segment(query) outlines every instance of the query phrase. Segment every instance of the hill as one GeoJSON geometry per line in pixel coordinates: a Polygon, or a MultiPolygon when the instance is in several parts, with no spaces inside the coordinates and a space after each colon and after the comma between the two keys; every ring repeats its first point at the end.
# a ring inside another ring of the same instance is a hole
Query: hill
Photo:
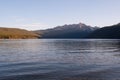
{"type": "Polygon", "coordinates": [[[0,31],[0,39],[25,39],[38,38],[38,35],[30,31],[24,30],[24,29],[10,28],[2,28],[1,26],[0,31]]]}
{"type": "Polygon", "coordinates": [[[97,30],[96,30],[89,35],[89,38],[95,38],[108,39],[120,39],[120,23],[115,25],[114,25],[101,28],[97,30]]]}
{"type": "Polygon", "coordinates": [[[78,23],[80,24],[72,24],[68,25],[58,26],[54,28],[50,29],[42,30],[33,31],[36,33],[40,35],[42,36],[39,38],[86,38],[86,36],[87,36],[92,32],[97,29],[99,29],[97,27],[93,27],[86,25],[82,23],[78,23]]]}

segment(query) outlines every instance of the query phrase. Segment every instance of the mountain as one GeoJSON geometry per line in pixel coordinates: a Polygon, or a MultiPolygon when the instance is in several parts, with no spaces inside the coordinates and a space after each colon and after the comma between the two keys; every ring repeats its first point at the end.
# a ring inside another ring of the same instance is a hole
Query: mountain
{"type": "Polygon", "coordinates": [[[30,31],[24,30],[24,29],[10,28],[2,28],[1,26],[0,31],[0,39],[25,39],[38,38],[38,35],[30,31]]]}
{"type": "Polygon", "coordinates": [[[43,30],[32,31],[28,31],[23,29],[11,28],[6,28],[0,27],[0,39],[26,39],[41,38],[58,38],[56,39],[69,38],[73,39],[76,38],[87,38],[102,39],[120,39],[120,23],[115,25],[103,27],[104,28],[92,27],[82,23],[78,23],[80,24],[74,24],[59,26],[49,29],[43,30]]]}
{"type": "Polygon", "coordinates": [[[97,27],[93,27],[86,25],[82,23],[78,23],[80,24],[74,24],[68,25],[58,26],[54,28],[50,29],[42,30],[33,31],[36,33],[40,35],[42,36],[39,38],[86,38],[86,36],[87,36],[92,32],[97,29],[99,29],[97,27]]]}
{"type": "Polygon", "coordinates": [[[102,38],[109,39],[120,39],[120,23],[115,25],[114,25],[101,28],[97,30],[96,30],[89,35],[89,38],[99,38],[104,39],[102,38]]]}

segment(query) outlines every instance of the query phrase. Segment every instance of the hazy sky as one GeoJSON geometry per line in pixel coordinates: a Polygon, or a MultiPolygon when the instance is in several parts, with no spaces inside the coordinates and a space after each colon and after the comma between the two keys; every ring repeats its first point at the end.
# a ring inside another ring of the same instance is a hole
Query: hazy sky
{"type": "Polygon", "coordinates": [[[109,25],[116,24],[120,22],[120,0],[0,0],[0,27],[13,27],[26,29],[30,30],[43,29],[57,26],[58,25],[70,24],[77,23],[81,22],[92,26],[104,26],[109,25]]]}

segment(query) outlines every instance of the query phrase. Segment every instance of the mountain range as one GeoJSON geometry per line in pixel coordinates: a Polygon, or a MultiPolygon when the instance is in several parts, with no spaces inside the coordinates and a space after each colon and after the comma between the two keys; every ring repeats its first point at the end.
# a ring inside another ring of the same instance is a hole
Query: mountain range
{"type": "Polygon", "coordinates": [[[42,36],[40,37],[42,38],[85,38],[94,31],[100,28],[96,27],[92,27],[88,25],[81,23],[77,24],[72,24],[68,25],[58,26],[54,28],[50,29],[42,30],[33,31],[36,33],[42,36]]]}
{"type": "Polygon", "coordinates": [[[0,31],[0,39],[30,39],[35,38],[42,39],[40,38],[51,39],[71,39],[82,38],[97,39],[120,39],[120,23],[119,23],[115,25],[102,27],[103,28],[95,27],[94,27],[81,23],[77,24],[71,24],[67,25],[67,24],[62,26],[58,26],[53,28],[42,30],[30,31],[22,29],[12,28],[2,28],[1,26],[0,31]]]}

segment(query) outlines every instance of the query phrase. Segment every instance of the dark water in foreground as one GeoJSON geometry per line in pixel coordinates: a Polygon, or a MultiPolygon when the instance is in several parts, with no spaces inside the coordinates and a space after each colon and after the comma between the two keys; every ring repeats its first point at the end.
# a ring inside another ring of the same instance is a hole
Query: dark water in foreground
{"type": "Polygon", "coordinates": [[[70,40],[64,39],[59,39],[61,40],[53,39],[41,39],[39,40],[0,40],[0,80],[120,80],[120,40],[109,40],[81,39],[68,39],[70,40]]]}

